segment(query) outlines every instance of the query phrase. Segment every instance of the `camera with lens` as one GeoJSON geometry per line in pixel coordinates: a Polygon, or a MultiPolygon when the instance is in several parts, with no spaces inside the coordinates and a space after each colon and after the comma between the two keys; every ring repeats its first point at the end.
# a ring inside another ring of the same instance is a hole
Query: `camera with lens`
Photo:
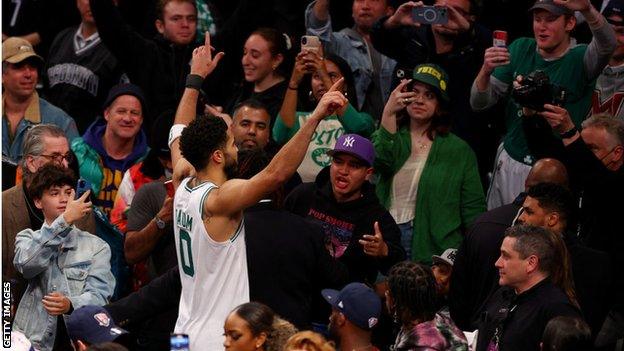
{"type": "Polygon", "coordinates": [[[412,11],[412,17],[414,21],[418,23],[429,24],[447,24],[449,19],[447,9],[446,7],[438,6],[421,6],[417,7],[414,7],[412,11]]]}
{"type": "Polygon", "coordinates": [[[515,102],[521,106],[537,111],[544,111],[544,104],[550,104],[560,106],[565,102],[566,95],[566,91],[561,87],[551,84],[549,77],[544,71],[537,70],[524,77],[520,85],[512,89],[511,95],[515,102]]]}

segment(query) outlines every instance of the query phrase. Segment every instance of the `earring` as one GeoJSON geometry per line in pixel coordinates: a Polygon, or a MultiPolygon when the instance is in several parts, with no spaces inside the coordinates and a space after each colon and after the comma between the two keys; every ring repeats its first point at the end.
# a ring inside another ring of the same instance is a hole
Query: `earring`
{"type": "Polygon", "coordinates": [[[314,93],[310,90],[308,94],[308,97],[309,101],[314,102],[315,100],[313,94],[314,93]]]}

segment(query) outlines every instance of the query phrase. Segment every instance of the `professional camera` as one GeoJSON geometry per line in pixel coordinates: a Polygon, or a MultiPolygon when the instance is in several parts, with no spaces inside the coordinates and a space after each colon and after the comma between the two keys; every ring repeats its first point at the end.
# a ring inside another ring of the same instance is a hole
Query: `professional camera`
{"type": "Polygon", "coordinates": [[[552,85],[549,78],[544,71],[536,70],[523,78],[520,86],[513,88],[511,95],[515,102],[523,107],[525,107],[537,111],[544,111],[544,104],[549,104],[561,106],[565,102],[566,92],[562,87],[552,85]]]}

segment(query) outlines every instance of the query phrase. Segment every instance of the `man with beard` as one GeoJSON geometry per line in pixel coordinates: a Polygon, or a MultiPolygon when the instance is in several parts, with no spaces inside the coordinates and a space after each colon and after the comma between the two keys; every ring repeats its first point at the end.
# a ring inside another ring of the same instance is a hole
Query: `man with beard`
{"type": "Polygon", "coordinates": [[[353,0],[352,15],[354,22],[354,28],[345,28],[335,34],[332,30],[332,22],[329,10],[329,0],[316,0],[307,7],[305,14],[306,29],[308,34],[318,36],[323,43],[326,53],[333,53],[345,59],[353,71],[358,105],[356,110],[368,113],[372,116],[381,116],[384,104],[391,92],[391,74],[396,64],[394,60],[378,52],[371,42],[370,33],[373,23],[382,16],[392,14],[393,8],[389,5],[390,0],[353,0]]]}
{"type": "Polygon", "coordinates": [[[255,204],[290,178],[302,161],[310,139],[319,122],[347,103],[347,99],[340,92],[341,78],[322,98],[308,121],[290,141],[274,157],[268,166],[249,180],[231,179],[237,168],[237,148],[234,143],[234,139],[225,122],[220,117],[208,116],[195,119],[196,104],[203,81],[216,67],[224,53],[218,53],[213,60],[210,50],[210,38],[207,34],[205,45],[194,50],[191,68],[170,135],[170,141],[176,191],[174,202],[174,230],[182,288],[178,318],[174,332],[189,334],[192,349],[220,350],[223,346],[222,326],[226,317],[233,308],[249,300],[249,285],[246,254],[244,225],[242,219],[242,210],[255,204]],[[193,171],[195,176],[187,177],[193,171]]]}
{"type": "Polygon", "coordinates": [[[269,141],[270,131],[269,129],[271,118],[265,106],[260,102],[254,99],[248,99],[236,106],[233,115],[231,128],[235,143],[240,150],[261,149],[265,149],[269,141]]]}
{"type": "Polygon", "coordinates": [[[479,71],[483,62],[483,54],[492,42],[491,32],[475,22],[475,14],[478,10],[475,0],[436,0],[437,5],[446,7],[449,19],[447,24],[424,25],[414,21],[411,11],[424,5],[419,2],[409,1],[401,5],[392,16],[382,18],[375,23],[371,32],[372,43],[381,53],[397,61],[394,77],[395,84],[416,66],[425,63],[434,63],[439,65],[448,73],[451,84],[448,92],[452,104],[449,111],[453,117],[452,132],[467,142],[473,149],[477,155],[481,177],[485,180],[494,158],[495,140],[494,134],[485,134],[489,129],[487,121],[492,112],[478,113],[472,111],[469,100],[472,81],[479,71]]]}

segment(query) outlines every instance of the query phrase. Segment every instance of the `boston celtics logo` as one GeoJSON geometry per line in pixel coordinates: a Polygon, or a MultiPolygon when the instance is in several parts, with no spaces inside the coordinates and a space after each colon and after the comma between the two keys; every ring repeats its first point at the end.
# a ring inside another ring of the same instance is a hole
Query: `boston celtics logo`
{"type": "Polygon", "coordinates": [[[318,166],[323,167],[330,165],[330,161],[331,159],[328,154],[327,156],[327,151],[331,149],[327,148],[321,147],[323,148],[318,148],[313,150],[311,154],[312,159],[318,166]]]}

